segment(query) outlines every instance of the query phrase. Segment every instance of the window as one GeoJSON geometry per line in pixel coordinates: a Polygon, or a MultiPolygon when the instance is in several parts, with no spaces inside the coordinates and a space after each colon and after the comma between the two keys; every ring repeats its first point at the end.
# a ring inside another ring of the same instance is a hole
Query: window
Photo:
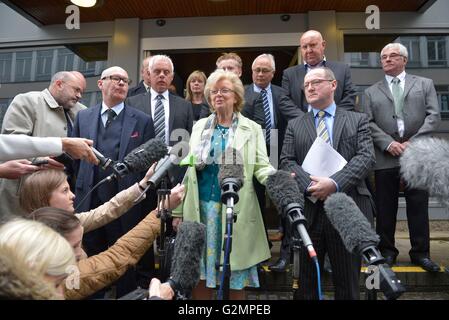
{"type": "Polygon", "coordinates": [[[51,79],[52,64],[53,58],[53,50],[40,50],[36,52],[38,53],[37,54],[36,72],[35,79],[37,81],[46,81],[51,79]]]}
{"type": "Polygon", "coordinates": [[[446,66],[447,61],[446,56],[446,44],[445,37],[439,36],[431,36],[433,37],[428,37],[427,43],[428,57],[429,66],[446,66]]]}
{"type": "Polygon", "coordinates": [[[17,52],[16,55],[15,82],[22,82],[31,81],[31,68],[33,51],[25,51],[23,52],[17,52]]]}
{"type": "Polygon", "coordinates": [[[65,49],[58,49],[57,58],[58,62],[57,63],[57,72],[60,71],[64,71],[73,70],[74,53],[73,52],[69,50],[64,48],[65,49]]]}
{"type": "Polygon", "coordinates": [[[449,119],[449,86],[440,85],[436,85],[438,86],[435,86],[437,92],[438,100],[440,106],[441,114],[441,118],[444,119],[449,119]]]}
{"type": "Polygon", "coordinates": [[[0,53],[0,82],[11,82],[11,72],[12,56],[12,52],[6,52],[4,53],[0,53]]]}
{"type": "Polygon", "coordinates": [[[82,73],[85,76],[94,76],[95,74],[95,68],[96,62],[86,62],[80,58],[79,62],[78,71],[82,73]]]}
{"type": "Polygon", "coordinates": [[[352,67],[367,68],[381,68],[378,58],[383,47],[388,43],[401,43],[407,48],[408,56],[407,68],[424,68],[435,67],[440,68],[448,67],[447,48],[447,42],[449,38],[447,35],[408,35],[404,36],[390,35],[344,35],[345,57],[345,62],[352,67]]]}
{"type": "Polygon", "coordinates": [[[420,50],[420,42],[419,37],[399,37],[396,42],[402,43],[407,49],[408,53],[408,58],[407,67],[421,67],[420,50]]]}

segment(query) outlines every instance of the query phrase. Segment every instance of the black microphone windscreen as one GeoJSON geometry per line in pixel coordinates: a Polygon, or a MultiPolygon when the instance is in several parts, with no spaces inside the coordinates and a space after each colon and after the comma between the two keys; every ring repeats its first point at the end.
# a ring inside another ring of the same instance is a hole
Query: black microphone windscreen
{"type": "Polygon", "coordinates": [[[218,179],[221,186],[223,181],[223,180],[227,178],[233,178],[237,180],[243,186],[244,175],[243,171],[243,159],[239,151],[233,148],[229,147],[225,151],[222,155],[221,159],[221,163],[219,165],[219,170],[218,179]]]}
{"type": "Polygon", "coordinates": [[[141,172],[145,171],[155,162],[161,159],[167,154],[168,150],[166,144],[159,138],[153,138],[133,150],[127,155],[125,157],[123,161],[127,166],[130,172],[141,172]]]}
{"type": "Polygon", "coordinates": [[[303,195],[300,191],[297,183],[291,175],[290,173],[282,170],[278,170],[278,171],[268,177],[266,185],[266,189],[269,196],[275,205],[277,209],[279,214],[284,214],[284,210],[287,205],[294,203],[296,203],[303,207],[304,201],[303,195]]]}
{"type": "Polygon", "coordinates": [[[437,198],[444,206],[449,207],[449,170],[446,164],[449,156],[449,144],[446,140],[435,138],[421,138],[410,142],[400,158],[401,174],[409,187],[419,189],[427,190],[431,196],[437,198]]]}
{"type": "Polygon", "coordinates": [[[180,225],[177,233],[171,267],[171,274],[170,278],[174,281],[177,287],[190,292],[198,283],[200,279],[200,265],[201,259],[205,245],[206,237],[206,228],[204,224],[197,222],[187,221],[183,221],[180,225]]]}
{"type": "Polygon", "coordinates": [[[379,244],[379,238],[366,218],[355,203],[354,200],[344,193],[334,193],[325,200],[324,205],[325,212],[332,225],[338,232],[346,248],[350,252],[357,253],[368,244],[375,245],[379,244]]]}

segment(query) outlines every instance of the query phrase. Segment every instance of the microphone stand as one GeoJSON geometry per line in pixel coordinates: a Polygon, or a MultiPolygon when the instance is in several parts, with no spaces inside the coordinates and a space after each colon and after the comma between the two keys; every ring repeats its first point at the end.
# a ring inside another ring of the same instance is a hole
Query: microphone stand
{"type": "MultiPolygon", "coordinates": [[[[223,245],[224,257],[222,276],[222,278],[217,297],[218,300],[229,300],[230,291],[230,280],[231,274],[230,255],[232,248],[233,223],[237,221],[237,216],[234,211],[234,206],[239,200],[238,191],[241,186],[235,179],[229,178],[223,180],[222,187],[223,191],[221,197],[222,203],[226,204],[226,228],[223,245]]],[[[218,261],[216,267],[218,272],[221,265],[218,261]]]]}
{"type": "Polygon", "coordinates": [[[161,225],[158,253],[160,266],[160,273],[161,281],[167,279],[170,275],[170,270],[165,270],[171,263],[170,261],[166,261],[166,259],[165,228],[166,221],[171,217],[171,211],[166,206],[166,201],[171,199],[170,198],[171,191],[168,187],[167,175],[162,178],[160,187],[157,192],[158,197],[157,198],[158,204],[157,217],[160,217],[161,225]]]}

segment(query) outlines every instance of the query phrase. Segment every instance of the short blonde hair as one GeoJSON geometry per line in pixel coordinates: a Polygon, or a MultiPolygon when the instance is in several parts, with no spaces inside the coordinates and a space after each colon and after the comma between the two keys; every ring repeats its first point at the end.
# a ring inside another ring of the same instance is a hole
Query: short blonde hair
{"type": "Polygon", "coordinates": [[[191,89],[190,87],[190,83],[195,80],[197,79],[201,79],[206,85],[207,78],[205,74],[200,70],[194,70],[189,76],[186,83],[186,95],[185,99],[191,102],[193,94],[191,89]]]}
{"type": "Polygon", "coordinates": [[[217,69],[212,73],[207,80],[205,87],[205,97],[207,101],[211,107],[211,111],[214,112],[213,107],[211,101],[211,96],[210,94],[211,88],[215,86],[219,81],[226,80],[230,81],[233,85],[233,90],[236,96],[236,103],[234,106],[234,112],[239,112],[243,109],[244,103],[244,88],[242,83],[239,77],[234,73],[229,71],[225,71],[221,69],[217,69]]]}
{"type": "Polygon", "coordinates": [[[26,262],[30,268],[41,275],[46,275],[58,277],[61,276],[67,276],[71,267],[76,266],[76,262],[74,252],[71,246],[65,238],[49,227],[40,222],[18,218],[6,223],[0,227],[0,248],[12,248],[16,254],[17,258],[26,262]]]}

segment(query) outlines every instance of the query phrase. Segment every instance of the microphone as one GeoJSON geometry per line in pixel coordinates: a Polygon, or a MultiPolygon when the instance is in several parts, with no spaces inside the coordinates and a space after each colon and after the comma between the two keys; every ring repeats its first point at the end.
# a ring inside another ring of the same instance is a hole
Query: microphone
{"type": "Polygon", "coordinates": [[[402,176],[408,185],[412,188],[427,190],[431,196],[436,198],[445,206],[449,208],[449,187],[447,183],[449,180],[449,169],[446,164],[449,156],[449,143],[445,140],[437,138],[422,138],[411,141],[400,158],[400,171],[402,176]]]}
{"type": "Polygon", "coordinates": [[[379,241],[379,236],[375,233],[370,224],[358,207],[352,198],[345,194],[338,192],[328,197],[324,203],[325,212],[329,220],[340,236],[346,249],[350,252],[361,255],[367,264],[377,266],[380,277],[380,289],[384,294],[387,299],[397,299],[406,290],[401,282],[387,264],[383,264],[385,260],[377,248],[379,241]]]}
{"type": "Polygon", "coordinates": [[[191,299],[191,293],[193,289],[198,283],[200,279],[200,263],[205,246],[206,236],[206,228],[204,224],[198,222],[188,221],[183,221],[179,227],[175,242],[174,251],[172,260],[170,277],[168,282],[176,294],[176,300],[184,300],[191,299]]]}
{"type": "Polygon", "coordinates": [[[153,138],[133,150],[128,154],[124,157],[123,162],[115,162],[112,167],[113,173],[105,179],[110,181],[114,178],[118,179],[122,178],[128,174],[136,172],[141,172],[147,170],[153,163],[157,161],[163,157],[167,154],[167,147],[161,139],[157,138],[153,138]]]}
{"type": "Polygon", "coordinates": [[[189,156],[186,156],[183,160],[183,155],[188,154],[189,148],[187,142],[181,141],[174,146],[169,148],[168,152],[163,159],[159,161],[155,169],[153,176],[147,182],[149,187],[154,189],[159,185],[161,181],[174,167],[181,166],[192,166],[195,164],[191,162],[189,156]]]}
{"type": "Polygon", "coordinates": [[[297,231],[304,245],[307,249],[310,257],[313,261],[317,259],[317,255],[305,226],[307,221],[302,213],[303,210],[304,198],[300,191],[297,183],[291,175],[290,173],[282,170],[279,170],[267,178],[266,189],[271,199],[275,205],[279,214],[281,214],[283,218],[288,217],[288,222],[292,229],[297,231]]]}
{"type": "Polygon", "coordinates": [[[243,173],[243,159],[239,151],[231,147],[226,149],[221,158],[221,163],[219,164],[219,168],[218,179],[220,184],[221,192],[221,199],[222,203],[227,205],[228,208],[233,208],[235,204],[239,201],[239,197],[238,192],[243,185],[244,174],[243,173]]]}
{"type": "Polygon", "coordinates": [[[102,169],[105,170],[113,164],[113,160],[109,158],[106,157],[93,147],[91,147],[92,150],[94,154],[99,161],[99,162],[98,166],[102,169]]]}

